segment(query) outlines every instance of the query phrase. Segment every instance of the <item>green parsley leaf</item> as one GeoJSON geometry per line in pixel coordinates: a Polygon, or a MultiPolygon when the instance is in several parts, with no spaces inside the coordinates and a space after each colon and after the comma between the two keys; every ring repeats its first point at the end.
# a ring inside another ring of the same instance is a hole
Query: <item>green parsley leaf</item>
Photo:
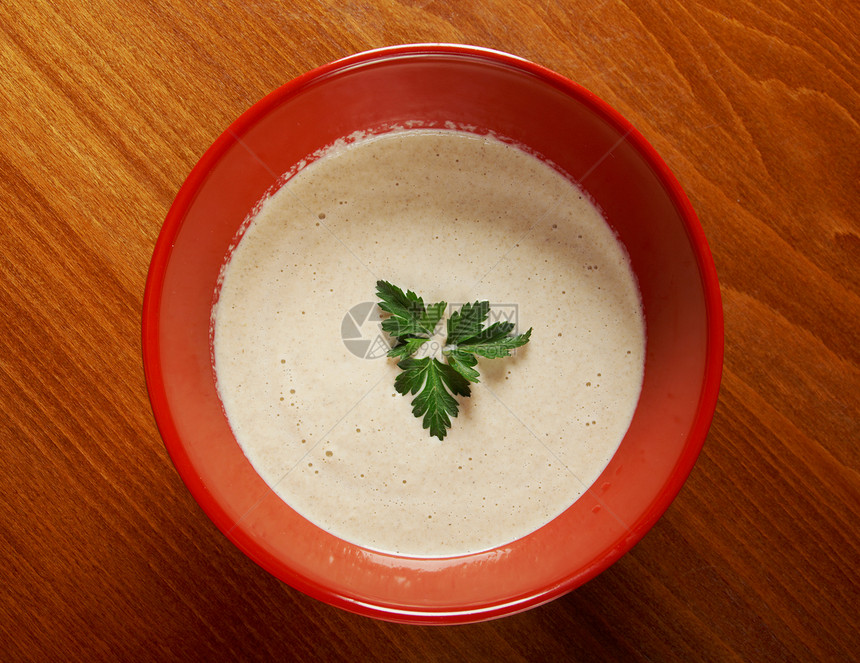
{"type": "Polygon", "coordinates": [[[472,304],[465,304],[460,311],[452,314],[447,323],[447,336],[448,356],[454,358],[459,365],[465,363],[469,370],[463,373],[470,381],[477,382],[477,372],[471,369],[477,360],[471,363],[464,362],[463,358],[465,354],[478,355],[488,358],[498,358],[510,355],[510,350],[528,343],[532,329],[520,335],[510,336],[515,326],[513,322],[496,322],[485,329],[483,325],[489,314],[489,301],[477,301],[472,304]],[[474,373],[474,377],[469,376],[474,373]]]}
{"type": "Polygon", "coordinates": [[[500,322],[492,325],[480,334],[456,346],[456,351],[461,352],[475,354],[491,359],[509,356],[511,350],[526,344],[530,340],[531,328],[523,334],[513,336],[509,335],[514,326],[511,322],[500,322]]]}
{"type": "Polygon", "coordinates": [[[477,363],[477,358],[475,355],[457,350],[446,350],[442,352],[447,356],[448,362],[450,366],[464,377],[471,382],[479,382],[479,372],[473,368],[477,363]]]}
{"type": "Polygon", "coordinates": [[[425,343],[430,339],[423,337],[405,337],[398,340],[397,344],[388,351],[388,356],[403,359],[410,357],[425,343]]]}
{"type": "Polygon", "coordinates": [[[425,336],[429,338],[434,332],[437,325],[441,319],[447,306],[446,302],[440,302],[428,308],[424,305],[423,299],[411,291],[403,292],[400,288],[380,279],[377,283],[377,294],[380,299],[379,308],[383,311],[390,313],[391,317],[383,321],[382,330],[396,338],[425,336]]]}
{"type": "Polygon", "coordinates": [[[490,306],[488,301],[477,301],[472,304],[464,304],[459,311],[452,313],[447,322],[447,344],[452,345],[460,344],[479,334],[483,330],[483,325],[489,314],[490,306]]]}
{"type": "Polygon", "coordinates": [[[395,378],[395,389],[404,396],[408,393],[419,395],[412,401],[412,410],[415,417],[423,417],[423,428],[429,429],[431,436],[435,436],[442,440],[451,426],[451,417],[457,417],[459,404],[453,396],[458,395],[468,397],[470,393],[468,381],[450,366],[434,358],[426,357],[421,359],[407,358],[400,361],[397,366],[404,371],[395,378]]]}
{"type": "Polygon", "coordinates": [[[412,356],[431,338],[448,305],[444,301],[426,307],[423,299],[410,290],[405,291],[383,280],[377,282],[380,309],[391,315],[382,322],[382,329],[396,340],[387,356],[399,359],[397,366],[403,371],[395,380],[395,388],[398,393],[417,395],[412,402],[415,417],[423,417],[423,427],[442,441],[451,425],[451,418],[458,415],[459,403],[455,396],[467,397],[471,395],[469,382],[479,382],[480,373],[475,369],[479,356],[492,359],[511,355],[510,351],[529,342],[532,329],[518,335],[510,335],[516,325],[510,322],[498,322],[484,328],[490,309],[489,301],[478,301],[464,305],[450,316],[446,325],[447,336],[443,356],[446,362],[430,357],[416,359],[412,356]]]}

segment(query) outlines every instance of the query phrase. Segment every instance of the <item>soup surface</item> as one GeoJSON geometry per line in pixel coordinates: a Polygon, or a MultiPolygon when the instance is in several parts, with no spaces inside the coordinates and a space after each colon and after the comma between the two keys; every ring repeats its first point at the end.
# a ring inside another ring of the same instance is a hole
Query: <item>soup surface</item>
{"type": "Polygon", "coordinates": [[[219,299],[213,311],[215,368],[219,393],[232,430],[249,461],[276,494],[311,522],[343,539],[371,549],[412,556],[457,556],[499,546],[532,532],[565,510],[592,485],[613,455],[630,424],[643,379],[645,329],[637,287],[624,250],[597,209],[577,187],[542,160],[494,138],[450,130],[401,130],[338,143],[293,175],[258,207],[223,271],[219,299]],[[374,301],[378,278],[417,292],[427,304],[445,300],[451,312],[464,302],[487,299],[492,306],[491,320],[513,320],[520,333],[533,326],[531,341],[512,357],[479,361],[480,376],[443,442],[432,436],[411,413],[411,396],[396,394],[393,385],[400,368],[389,358],[374,301]]]}

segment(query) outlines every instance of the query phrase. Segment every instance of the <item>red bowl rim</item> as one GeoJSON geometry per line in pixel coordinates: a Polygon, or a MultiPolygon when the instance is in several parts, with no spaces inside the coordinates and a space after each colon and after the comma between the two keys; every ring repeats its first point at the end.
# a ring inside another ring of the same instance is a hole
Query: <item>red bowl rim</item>
{"type": "Polygon", "coordinates": [[[617,111],[584,87],[541,65],[501,51],[469,45],[441,43],[416,43],[373,49],[330,62],[297,77],[262,98],[235,120],[209,147],[186,178],[168,212],[155,245],[145,285],[142,313],[142,356],[148,394],[159,432],[173,463],[193,497],[221,532],[255,562],[293,587],[317,599],[356,613],[390,621],[430,624],[454,624],[485,620],[512,614],[548,602],[580,586],[603,571],[633,547],[646,534],[672,503],[687,479],[701,451],[716,408],[722,374],[724,346],[724,321],[720,289],[712,254],[697,215],[677,179],[650,143],[617,111]],[[164,278],[175,238],[202,182],[234,141],[272,109],[313,82],[351,68],[373,62],[415,56],[444,56],[482,60],[513,67],[528,73],[584,103],[607,122],[616,127],[651,166],[677,206],[695,253],[703,286],[707,319],[707,342],[705,372],[699,401],[686,445],[669,480],[650,508],[631,528],[628,536],[586,569],[550,587],[541,588],[525,599],[459,610],[403,610],[359,602],[294,573],[285,579],[232,529],[234,524],[204,485],[183,448],[166,396],[160,360],[158,313],[161,307],[164,278]]]}

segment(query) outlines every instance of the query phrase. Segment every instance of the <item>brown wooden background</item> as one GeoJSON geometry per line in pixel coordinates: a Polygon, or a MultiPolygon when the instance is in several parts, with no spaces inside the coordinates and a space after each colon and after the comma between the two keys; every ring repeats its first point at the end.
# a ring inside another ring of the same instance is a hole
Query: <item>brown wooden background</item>
{"type": "Polygon", "coordinates": [[[458,0],[141,2],[0,2],[0,433],[2,437],[0,659],[7,660],[630,660],[856,660],[860,646],[860,478],[860,297],[858,205],[860,201],[860,15],[855,2],[791,0],[606,0],[458,0]],[[169,461],[150,413],[141,365],[140,312],[149,259],[163,218],[179,186],[203,151],[247,106],[296,75],[335,58],[372,47],[415,41],[463,42],[502,49],[549,66],[592,90],[627,116],[661,153],[688,192],[710,240],[722,284],[727,334],[724,382],[713,428],[689,483],[653,531],[615,566],[574,593],[534,611],[486,624],[441,628],[392,625],[340,612],[287,588],[244,557],[212,525],[189,495],[169,461]]]}

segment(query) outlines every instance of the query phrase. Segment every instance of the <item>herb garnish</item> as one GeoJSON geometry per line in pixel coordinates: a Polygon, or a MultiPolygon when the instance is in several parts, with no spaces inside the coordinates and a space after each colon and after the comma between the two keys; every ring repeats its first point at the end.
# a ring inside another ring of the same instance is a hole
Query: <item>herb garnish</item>
{"type": "Polygon", "coordinates": [[[391,316],[382,322],[382,329],[395,340],[395,345],[388,353],[389,357],[399,358],[398,367],[404,371],[395,378],[395,390],[402,394],[418,394],[412,402],[413,415],[423,418],[423,427],[442,441],[451,425],[451,418],[458,415],[459,404],[455,396],[470,397],[470,382],[479,382],[479,373],[475,368],[479,356],[489,358],[509,356],[511,350],[526,344],[529,340],[532,329],[518,335],[510,335],[516,325],[507,321],[497,322],[484,328],[490,309],[489,301],[478,301],[465,305],[448,318],[446,343],[443,352],[444,362],[434,357],[414,358],[414,354],[430,340],[448,305],[443,301],[425,307],[423,299],[410,290],[405,291],[381,279],[377,284],[377,294],[380,299],[379,308],[391,316]]]}

